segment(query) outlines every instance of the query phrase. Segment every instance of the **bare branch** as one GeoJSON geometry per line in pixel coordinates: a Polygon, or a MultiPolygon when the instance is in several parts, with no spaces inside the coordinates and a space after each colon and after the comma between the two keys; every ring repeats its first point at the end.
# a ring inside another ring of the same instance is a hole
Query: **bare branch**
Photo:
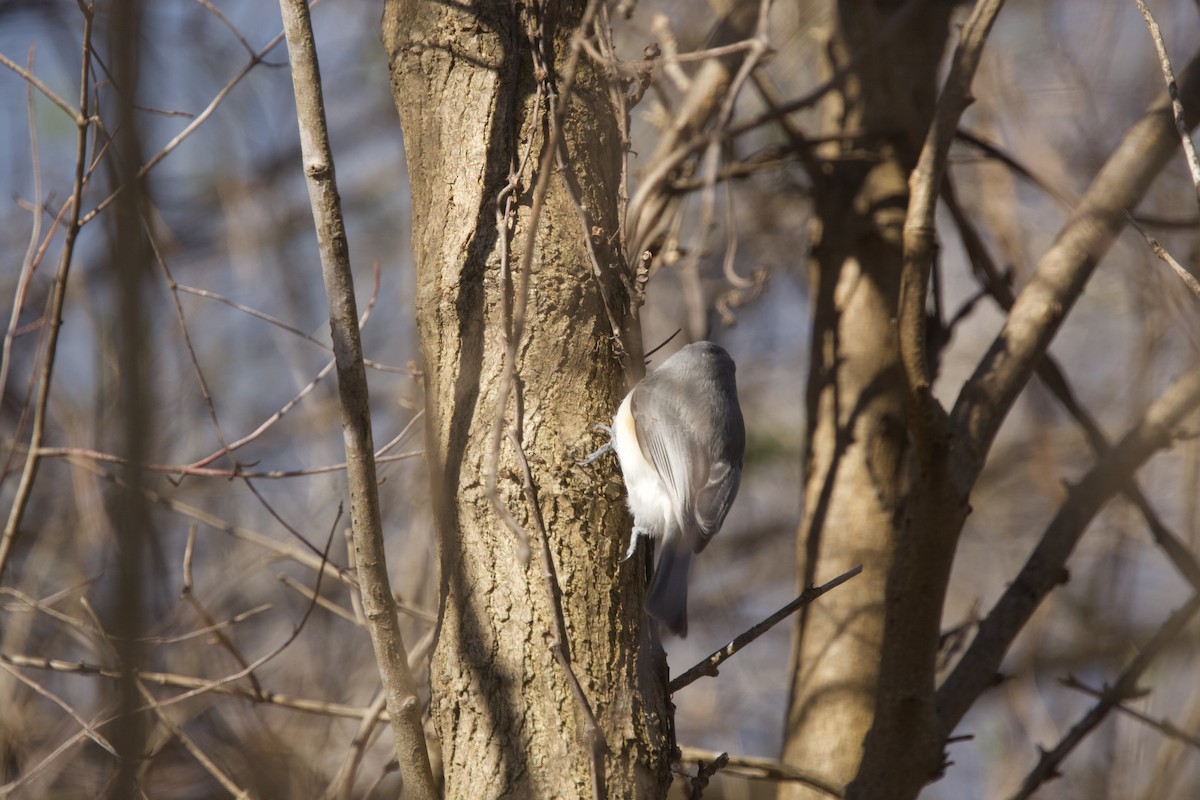
{"type": "MultiPolygon", "coordinates": [[[[1115,709],[1131,717],[1156,730],[1163,735],[1181,742],[1195,749],[1200,750],[1200,737],[1192,734],[1166,719],[1155,719],[1126,705],[1118,699],[1115,709]]],[[[1082,692],[1100,700],[1104,700],[1113,697],[1113,690],[1109,688],[1098,690],[1083,684],[1071,675],[1059,682],[1068,688],[1082,692]]]]}
{"type": "MultiPolygon", "coordinates": [[[[349,719],[361,719],[371,710],[351,705],[308,699],[264,690],[260,697],[251,690],[231,683],[234,678],[219,683],[208,679],[172,673],[149,671],[138,672],[138,677],[141,681],[160,686],[199,691],[195,694],[211,693],[234,697],[254,703],[265,703],[306,713],[349,719]]],[[[112,679],[120,677],[120,671],[97,664],[80,661],[70,661],[20,654],[0,653],[0,663],[20,667],[58,672],[66,674],[90,675],[112,679]]]]}
{"type": "MultiPolygon", "coordinates": [[[[1014,300],[1011,288],[1000,273],[973,222],[959,204],[953,182],[948,175],[943,187],[943,199],[954,219],[968,256],[987,292],[1005,312],[1011,310],[1014,300]]],[[[1200,592],[1200,562],[1174,532],[1170,530],[1153,508],[1134,478],[1130,478],[1121,491],[1139,510],[1156,542],[1184,577],[1200,592]]],[[[1041,381],[1059,401],[1068,414],[1077,422],[1096,456],[1103,457],[1111,450],[1111,444],[1092,415],[1078,400],[1062,368],[1051,354],[1046,353],[1037,367],[1037,375],[1041,381]]]]}
{"type": "Polygon", "coordinates": [[[925,306],[936,238],[935,212],[946,169],[949,149],[954,139],[959,119],[971,101],[970,88],[988,35],[1003,4],[1003,0],[981,0],[974,7],[965,25],[915,169],[909,179],[910,197],[903,233],[904,242],[898,320],[901,359],[908,383],[910,417],[909,424],[923,457],[932,456],[931,448],[941,453],[946,445],[946,413],[932,394],[932,380],[927,362],[925,306]]]}
{"type": "Polygon", "coordinates": [[[721,664],[780,622],[829,591],[861,573],[863,568],[859,565],[819,587],[810,587],[782,608],[744,632],[669,683],[669,690],[672,694],[704,676],[715,677],[721,664]]]}
{"type": "Polygon", "coordinates": [[[152,708],[160,721],[203,768],[210,775],[227,791],[239,800],[250,800],[251,794],[242,788],[214,762],[193,739],[184,731],[180,725],[173,721],[141,681],[137,685],[142,696],[152,708]]]}
{"type": "MultiPolygon", "coordinates": [[[[266,57],[284,38],[284,33],[280,32],[261,49],[253,54],[241,70],[228,81],[209,103],[192,121],[153,156],[144,163],[138,171],[139,179],[145,176],[214,114],[216,110],[242,80],[260,64],[264,63],[266,57]]],[[[94,208],[82,217],[81,223],[86,224],[111,204],[123,189],[119,185],[114,191],[94,208]]],[[[312,7],[316,7],[322,0],[313,0],[312,7]]]]}
{"type": "MultiPolygon", "coordinates": [[[[285,558],[290,559],[321,574],[327,571],[347,586],[357,587],[357,581],[349,572],[324,558],[318,548],[306,541],[302,541],[308,551],[279,542],[263,533],[230,523],[222,518],[191,505],[143,486],[141,490],[148,500],[235,538],[252,543],[285,558]]],[[[70,464],[121,486],[127,486],[121,478],[89,461],[78,457],[71,456],[64,459],[70,464]]]]}
{"type": "Polygon", "coordinates": [[[999,665],[1009,647],[1047,594],[1066,578],[1065,564],[1088,525],[1110,497],[1124,486],[1142,463],[1159,450],[1169,445],[1177,425],[1200,404],[1200,368],[1179,379],[1148,410],[1141,420],[1072,489],[1022,569],[980,625],[979,631],[959,663],[937,691],[937,707],[944,735],[953,730],[978,696],[997,682],[999,665]]]}
{"type": "Polygon", "coordinates": [[[417,800],[435,800],[438,795],[431,770],[417,689],[409,665],[388,578],[373,452],[369,402],[348,247],[329,142],[311,18],[306,0],[279,0],[293,76],[305,176],[311,200],[329,307],[341,405],[353,528],[363,604],[391,716],[397,755],[407,794],[417,800]]]}
{"type": "Polygon", "coordinates": [[[76,709],[40,684],[21,673],[15,666],[0,658],[0,668],[37,693],[61,708],[79,724],[84,734],[111,755],[116,756],[116,751],[110,742],[100,733],[95,722],[89,722],[82,717],[76,709]]]}
{"type": "MultiPolygon", "coordinates": [[[[310,476],[342,471],[346,469],[345,461],[340,463],[292,470],[246,470],[240,466],[224,469],[197,467],[187,465],[153,464],[138,465],[143,470],[177,476],[189,476],[249,479],[253,478],[268,479],[280,479],[310,476]]],[[[77,458],[107,463],[122,464],[127,463],[127,459],[117,455],[84,448],[44,448],[39,449],[40,456],[50,458],[77,458]]],[[[382,455],[387,446],[378,451],[375,459],[377,464],[399,461],[420,457],[424,451],[409,451],[388,456],[382,455]]],[[[17,450],[28,449],[18,445],[17,450]]]]}
{"type": "MultiPolygon", "coordinates": [[[[6,67],[21,77],[32,87],[36,89],[67,114],[78,127],[87,127],[87,105],[81,105],[79,109],[72,108],[70,104],[47,86],[34,75],[31,69],[25,69],[0,52],[0,64],[6,67]]],[[[84,25],[90,25],[90,18],[84,25]]],[[[89,36],[85,28],[85,37],[89,36]]]]}
{"type": "Polygon", "coordinates": [[[1156,256],[1170,267],[1184,283],[1187,288],[1200,300],[1200,282],[1167,251],[1153,236],[1149,235],[1132,214],[1127,214],[1127,218],[1149,246],[1156,256]]]}
{"type": "Polygon", "coordinates": [[[1059,775],[1059,767],[1072,750],[1102,721],[1113,708],[1137,693],[1137,682],[1161,651],[1179,636],[1184,628],[1200,609],[1200,594],[1194,594],[1189,602],[1173,614],[1151,640],[1140,649],[1138,654],[1122,673],[1116,683],[1106,689],[1101,699],[1060,741],[1051,751],[1043,751],[1036,766],[1027,776],[1019,790],[1012,796],[1012,800],[1024,800],[1029,797],[1043,784],[1059,775]]]}
{"type": "Polygon", "coordinates": [[[0,542],[0,577],[2,577],[27,507],[40,462],[38,451],[44,438],[48,400],[51,387],[68,280],[78,234],[82,224],[80,213],[87,161],[88,117],[90,89],[89,75],[91,63],[93,13],[85,13],[81,65],[79,111],[73,117],[76,122],[76,157],[72,196],[69,202],[70,212],[61,256],[52,292],[46,350],[41,369],[29,448],[21,477],[0,542]]]}
{"type": "MultiPolygon", "coordinates": [[[[1088,189],[1072,217],[1039,263],[1036,273],[1017,298],[1003,328],[959,396],[950,418],[957,442],[954,474],[962,487],[970,486],[978,475],[998,429],[1092,274],[1093,269],[1123,227],[1125,210],[1134,207],[1175,150],[1178,142],[1169,101],[1159,102],[1131,128],[1088,189]]],[[[1200,55],[1192,59],[1183,77],[1180,94],[1186,101],[1200,103],[1200,55]]]]}
{"type": "MultiPolygon", "coordinates": [[[[43,193],[39,139],[37,131],[34,87],[31,83],[28,88],[27,109],[33,188],[30,241],[23,261],[14,296],[13,307],[0,351],[0,387],[8,387],[8,375],[11,362],[11,350],[33,272],[41,260],[39,244],[41,242],[43,193]]],[[[29,70],[33,70],[35,49],[31,45],[29,53],[29,70]]]]}
{"type": "MultiPolygon", "coordinates": [[[[277,318],[212,291],[170,282],[169,288],[218,302],[257,318],[299,337],[327,351],[333,352],[331,345],[277,318]]],[[[364,358],[364,365],[379,371],[407,374],[413,374],[413,369],[385,365],[371,359],[364,358]]],[[[375,284],[370,302],[372,305],[378,295],[380,276],[380,265],[377,260],[374,265],[375,284]]],[[[365,325],[367,315],[364,314],[359,327],[365,325]]]]}
{"type": "MultiPolygon", "coordinates": [[[[833,782],[810,772],[772,759],[743,756],[729,756],[722,771],[728,774],[750,779],[783,782],[795,782],[804,784],[834,798],[839,798],[843,796],[841,789],[833,782]]],[[[681,762],[713,762],[720,754],[714,751],[693,747],[681,746],[681,762]]]]}
{"type": "MultiPolygon", "coordinates": [[[[336,358],[326,364],[308,384],[297,393],[295,397],[268,418],[249,434],[203,458],[189,465],[188,469],[203,467],[224,456],[227,452],[236,450],[257,439],[302,401],[329,373],[337,363],[336,358]]],[[[367,307],[360,317],[358,322],[359,330],[364,327],[371,314],[379,290],[379,272],[376,268],[374,288],[367,307]]]]}
{"type": "Polygon", "coordinates": [[[1179,90],[1160,29],[1144,0],[1134,0],[1145,21],[1153,40],[1171,101],[1174,121],[1179,133],[1195,190],[1198,206],[1200,206],[1200,161],[1190,134],[1190,129],[1179,94],[1179,90]]]}
{"type": "Polygon", "coordinates": [[[385,709],[387,696],[386,692],[380,691],[369,707],[368,714],[363,716],[360,726],[353,739],[346,759],[324,794],[325,800],[350,800],[353,796],[354,779],[366,749],[377,729],[385,709]]]}

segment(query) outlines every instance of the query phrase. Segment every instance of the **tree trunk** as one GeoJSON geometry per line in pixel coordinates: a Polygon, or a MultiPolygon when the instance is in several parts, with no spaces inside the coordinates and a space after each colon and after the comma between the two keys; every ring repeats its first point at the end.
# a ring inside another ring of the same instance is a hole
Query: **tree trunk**
{"type": "Polygon", "coordinates": [[[618,797],[659,796],[666,789],[673,743],[662,649],[644,642],[644,553],[620,565],[630,525],[613,459],[582,469],[574,461],[596,444],[587,425],[610,419],[626,387],[619,357],[642,360],[617,348],[604,298],[621,324],[631,325],[618,229],[622,142],[605,78],[582,57],[571,92],[562,92],[564,64],[584,7],[579,1],[554,5],[540,20],[507,4],[450,4],[419,0],[387,0],[382,28],[411,176],[418,324],[426,375],[426,451],[431,477],[441,581],[440,629],[432,663],[432,716],[442,750],[447,798],[593,796],[587,714],[550,647],[557,637],[556,605],[561,605],[564,653],[606,740],[601,788],[618,797]],[[557,103],[567,102],[562,139],[565,163],[548,182],[528,275],[521,274],[538,177],[552,127],[532,53],[548,60],[557,103]],[[528,535],[532,557],[522,563],[522,537],[498,517],[489,496],[489,478],[495,478],[496,498],[528,535]],[[499,221],[498,198],[512,171],[517,177],[510,225],[499,221]],[[551,569],[543,567],[540,527],[528,499],[532,494],[543,519],[551,569]],[[510,392],[504,374],[509,335],[518,334],[510,392]],[[532,486],[526,487],[510,427],[528,460],[532,486]],[[581,207],[600,269],[596,272],[581,223],[581,207]],[[526,279],[528,312],[519,313],[526,279]],[[549,588],[554,582],[562,592],[557,604],[549,588]],[[498,470],[489,466],[499,445],[498,470]]]}
{"type": "MultiPolygon", "coordinates": [[[[824,115],[826,131],[842,138],[820,157],[828,167],[813,186],[817,214],[810,274],[813,333],[807,396],[808,424],[805,481],[805,512],[798,548],[798,568],[802,584],[819,583],[862,563],[864,574],[807,608],[798,620],[783,760],[844,784],[854,777],[862,757],[862,742],[873,722],[883,634],[887,581],[901,543],[909,478],[905,386],[895,326],[903,245],[902,230],[908,198],[908,176],[914,165],[935,104],[937,70],[946,43],[950,4],[936,2],[901,25],[891,37],[880,42],[881,29],[902,3],[883,0],[848,0],[837,5],[827,49],[830,73],[859,58],[839,93],[829,99],[824,115]]],[[[781,792],[787,798],[819,797],[810,789],[796,783],[781,792]]]]}

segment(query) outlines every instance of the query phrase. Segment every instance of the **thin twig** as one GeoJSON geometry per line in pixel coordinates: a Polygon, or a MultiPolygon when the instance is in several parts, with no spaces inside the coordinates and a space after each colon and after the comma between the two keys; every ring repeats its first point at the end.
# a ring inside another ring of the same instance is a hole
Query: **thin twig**
{"type": "Polygon", "coordinates": [[[76,745],[82,743],[87,739],[86,731],[79,731],[60,744],[57,748],[36,764],[24,769],[18,778],[0,787],[0,797],[9,797],[41,775],[53,762],[76,745]]]}
{"type": "Polygon", "coordinates": [[[789,603],[765,619],[750,628],[685,672],[670,682],[668,691],[673,694],[704,676],[715,677],[721,665],[738,652],[772,628],[776,624],[831,590],[861,573],[863,566],[859,565],[819,587],[810,587],[789,603]]]}
{"type": "MultiPolygon", "coordinates": [[[[182,595],[183,599],[191,605],[196,614],[205,624],[207,631],[211,632],[216,643],[229,654],[240,667],[246,668],[249,662],[231,638],[224,633],[223,626],[218,624],[208,612],[198,597],[191,590],[186,590],[182,595]]],[[[257,695],[261,695],[263,690],[256,674],[252,672],[248,676],[249,682],[253,690],[257,695]]],[[[269,604],[263,608],[270,608],[269,604]]]]}
{"type": "MultiPolygon", "coordinates": [[[[222,87],[205,108],[181,131],[139,169],[138,174],[139,179],[145,176],[214,114],[216,110],[238,84],[260,64],[264,63],[267,55],[285,39],[284,33],[280,32],[261,49],[253,54],[241,70],[222,87]]],[[[122,191],[122,187],[118,187],[94,208],[82,217],[82,225],[87,223],[111,204],[122,191]]],[[[311,7],[315,8],[322,0],[312,0],[311,7]]]]}
{"type": "Polygon", "coordinates": [[[1146,231],[1130,213],[1126,212],[1127,219],[1144,239],[1155,255],[1172,269],[1196,297],[1200,300],[1200,282],[1185,268],[1152,236],[1146,231]]]}
{"type": "MultiPolygon", "coordinates": [[[[496,398],[485,466],[485,491],[493,511],[515,537],[516,555],[522,566],[527,565],[530,557],[529,535],[515,518],[499,493],[498,475],[508,401],[516,369],[513,320],[514,307],[511,258],[511,247],[515,223],[515,206],[522,175],[531,156],[535,137],[529,136],[524,153],[517,158],[510,155],[509,172],[505,184],[498,193],[495,202],[495,216],[499,248],[499,270],[501,329],[505,337],[505,355],[500,382],[501,389],[496,398]]],[[[536,82],[532,130],[541,129],[547,79],[536,82]]],[[[513,59],[509,79],[515,86],[519,81],[519,60],[513,59]]],[[[518,26],[514,25],[511,34],[511,45],[515,51],[518,45],[518,26]]],[[[511,100],[514,104],[519,101],[515,93],[511,100]]],[[[538,48],[533,42],[532,50],[536,53],[538,48]]]]}
{"type": "Polygon", "coordinates": [[[208,0],[195,0],[202,6],[216,17],[235,37],[250,56],[255,57],[256,53],[252,46],[240,31],[219,8],[214,5],[208,0]]]}
{"type": "MultiPolygon", "coordinates": [[[[517,537],[518,556],[524,564],[528,562],[529,552],[528,536],[502,502],[497,489],[497,477],[501,436],[504,429],[507,406],[515,383],[517,352],[524,334],[526,310],[529,298],[532,265],[541,215],[563,133],[565,114],[573,90],[583,39],[594,23],[599,0],[589,0],[578,28],[573,35],[570,49],[557,90],[557,100],[549,115],[550,129],[539,164],[519,271],[519,284],[515,291],[510,290],[511,274],[508,268],[508,239],[512,205],[511,189],[515,189],[518,172],[510,171],[509,181],[497,198],[497,217],[503,255],[501,281],[505,295],[502,304],[504,319],[505,349],[495,406],[495,418],[490,439],[491,447],[486,474],[486,486],[490,502],[497,515],[517,537]]],[[[537,98],[542,99],[543,81],[538,81],[537,98]]],[[[540,115],[542,105],[539,101],[537,109],[540,115]]],[[[523,166],[523,159],[513,168],[523,166]]],[[[525,13],[537,13],[532,8],[525,13]]],[[[552,96],[553,89],[545,94],[552,96]]]]}
{"type": "Polygon", "coordinates": [[[714,759],[698,761],[697,775],[689,779],[687,788],[689,800],[702,800],[703,792],[707,788],[711,778],[726,767],[730,761],[730,755],[726,752],[715,753],[714,759]]]}
{"type": "MultiPolygon", "coordinates": [[[[344,471],[346,467],[345,461],[340,463],[292,470],[265,470],[261,471],[247,470],[240,467],[227,469],[193,467],[188,465],[152,464],[139,465],[143,470],[175,476],[193,476],[229,479],[281,479],[310,476],[344,471]]],[[[58,448],[39,448],[40,456],[47,458],[77,458],[106,463],[125,464],[127,459],[114,454],[83,448],[62,447],[58,448]]],[[[408,451],[388,456],[377,455],[376,464],[389,463],[417,458],[423,455],[423,451],[408,451]]],[[[18,445],[18,450],[27,449],[18,445]]]]}
{"type": "MultiPolygon", "coordinates": [[[[761,29],[753,23],[764,20],[761,12],[753,16],[754,9],[735,5],[723,16],[715,35],[718,41],[730,39],[751,43],[749,50],[754,56],[739,57],[741,52],[704,62],[684,90],[684,95],[667,128],[660,132],[658,143],[638,187],[628,205],[626,227],[628,232],[626,257],[631,263],[641,264],[645,258],[655,255],[666,232],[678,222],[681,200],[668,191],[669,178],[690,159],[703,153],[705,167],[705,186],[711,186],[718,162],[719,147],[726,141],[727,123],[733,107],[731,96],[735,87],[739,89],[749,71],[741,68],[755,65],[765,50],[761,29]]],[[[694,269],[695,257],[689,256],[688,264],[694,269]]],[[[668,55],[672,50],[670,39],[666,38],[668,55]]]]}
{"type": "Polygon", "coordinates": [[[1157,23],[1143,0],[1134,0],[1144,19],[1154,42],[1160,66],[1165,80],[1172,105],[1173,115],[1176,127],[1179,132],[1195,190],[1198,207],[1200,207],[1200,158],[1197,154],[1186,119],[1185,111],[1179,96],[1179,90],[1162,35],[1157,23]]]}
{"type": "MultiPolygon", "coordinates": [[[[754,35],[747,40],[748,48],[729,84],[716,115],[714,126],[719,130],[727,128],[733,115],[735,104],[747,80],[755,71],[769,50],[768,23],[771,0],[760,0],[754,35]]],[[[721,143],[715,139],[707,145],[703,158],[703,188],[700,202],[701,210],[699,230],[705,235],[714,226],[717,176],[721,161],[721,143]]],[[[752,283],[732,275],[732,260],[736,250],[736,230],[728,219],[726,234],[729,240],[724,267],[725,274],[736,288],[748,288],[752,283]]],[[[694,247],[688,249],[683,268],[686,271],[698,264],[702,248],[694,247]]],[[[725,195],[728,203],[729,217],[732,220],[733,197],[731,189],[727,185],[725,195]]]]}
{"type": "Polygon", "coordinates": [[[365,620],[360,622],[355,616],[352,611],[348,611],[331,600],[316,594],[309,587],[285,574],[280,574],[276,577],[285,586],[295,591],[310,602],[316,602],[318,606],[357,626],[366,627],[365,620]]]}
{"type": "Polygon", "coordinates": [[[81,67],[79,113],[73,116],[76,122],[76,154],[74,178],[69,217],[59,267],[55,278],[48,317],[49,325],[45,355],[42,363],[29,448],[21,477],[0,542],[0,577],[2,577],[27,507],[40,462],[39,450],[45,434],[47,408],[65,302],[68,277],[73,260],[76,241],[82,222],[80,214],[85,175],[88,130],[89,76],[91,66],[93,14],[89,8],[84,14],[81,67]]]}
{"type": "MultiPolygon", "coordinates": [[[[33,192],[30,239],[22,265],[14,297],[13,307],[0,351],[0,387],[7,387],[12,347],[31,278],[35,268],[40,261],[38,256],[43,214],[42,174],[39,141],[37,129],[34,87],[31,83],[28,88],[27,111],[31,169],[33,181],[33,192]]],[[[29,68],[32,73],[34,63],[35,48],[31,45],[28,58],[29,68]]]]}
{"type": "Polygon", "coordinates": [[[213,430],[222,449],[226,455],[234,471],[241,467],[230,449],[223,430],[220,424],[215,404],[198,357],[192,344],[190,332],[174,278],[167,262],[159,248],[151,226],[143,214],[141,218],[142,227],[154,257],[163,275],[172,299],[172,304],[180,330],[183,345],[188,355],[201,397],[208,411],[213,430]]]}
{"type": "MultiPolygon", "coordinates": [[[[1018,295],[1004,325],[957,398],[950,418],[955,437],[953,474],[960,485],[967,488],[976,481],[1000,427],[1089,280],[1097,264],[1123,228],[1125,209],[1135,206],[1179,144],[1169,103],[1158,103],[1130,128],[1091,184],[1069,220],[1039,262],[1036,271],[1018,295]]],[[[1184,99],[1200,97],[1200,53],[1186,67],[1180,87],[1184,99]]]]}
{"type": "Polygon", "coordinates": [[[9,663],[0,658],[0,668],[37,693],[61,708],[79,724],[83,732],[90,739],[111,755],[116,756],[115,748],[99,731],[96,722],[89,722],[82,717],[76,709],[40,684],[30,679],[9,663]]]}
{"type": "Polygon", "coordinates": [[[362,719],[358,730],[353,739],[345,760],[324,794],[325,800],[352,800],[355,777],[367,747],[378,728],[379,721],[385,710],[387,696],[385,692],[380,691],[369,707],[368,712],[362,719]]]}
{"type": "MultiPolygon", "coordinates": [[[[329,571],[333,577],[351,587],[358,587],[357,579],[346,570],[322,557],[320,551],[310,543],[303,542],[307,551],[279,542],[267,535],[251,529],[235,525],[215,515],[143,486],[140,491],[151,501],[223,533],[266,549],[281,557],[290,559],[319,573],[329,571]]],[[[69,457],[66,461],[73,466],[82,469],[120,486],[126,485],[119,477],[84,459],[69,457]]]]}
{"type": "MultiPolygon", "coordinates": [[[[920,10],[928,0],[908,0],[892,13],[871,40],[866,41],[824,82],[803,96],[790,100],[730,127],[723,134],[731,138],[753,130],[782,117],[813,106],[829,93],[840,88],[849,76],[858,74],[863,58],[878,53],[881,45],[891,40],[914,13],[920,10]]],[[[697,150],[702,145],[697,141],[697,150]]]]}
{"type": "Polygon", "coordinates": [[[1177,638],[1200,608],[1200,593],[1193,595],[1186,605],[1173,613],[1151,640],[1145,644],[1111,687],[1107,687],[1101,699],[1059,742],[1052,750],[1042,752],[1036,765],[1026,777],[1018,791],[1011,796],[1011,800],[1024,800],[1032,795],[1041,785],[1058,776],[1060,766],[1065,759],[1108,714],[1123,701],[1137,694],[1137,682],[1162,651],[1177,638]]]}
{"type": "MultiPolygon", "coordinates": [[[[245,666],[239,671],[215,680],[203,683],[195,688],[161,701],[155,700],[156,704],[164,706],[185,701],[251,675],[260,667],[273,660],[291,646],[302,632],[316,607],[316,603],[311,601],[289,635],[277,647],[245,666]]],[[[117,677],[122,678],[128,675],[139,681],[148,680],[147,674],[135,669],[124,669],[117,673],[117,677]]],[[[323,570],[318,570],[313,595],[319,595],[323,576],[323,570]]],[[[333,529],[322,553],[322,560],[327,559],[333,536],[333,529]]],[[[263,699],[263,690],[259,686],[251,696],[254,699],[263,699]]],[[[81,598],[81,602],[86,604],[86,598],[81,598]]],[[[341,513],[340,507],[338,511],[339,517],[341,513]]]]}
{"type": "Polygon", "coordinates": [[[158,636],[148,636],[141,639],[143,643],[158,645],[167,645],[176,644],[211,635],[225,630],[252,618],[273,608],[272,604],[264,603],[250,609],[238,613],[227,619],[219,621],[214,621],[205,614],[206,626],[186,633],[168,637],[158,636]]]}
{"type": "MultiPolygon", "coordinates": [[[[336,357],[325,364],[315,377],[278,411],[265,420],[253,431],[225,448],[220,449],[188,466],[195,468],[203,467],[225,455],[227,451],[236,450],[257,439],[301,402],[334,368],[336,363],[336,357]]],[[[358,326],[361,331],[369,319],[378,295],[379,285],[379,272],[376,270],[373,290],[366,309],[358,320],[358,326]]]]}
{"type": "MultiPolygon", "coordinates": [[[[172,283],[170,287],[175,290],[218,302],[266,322],[272,325],[297,336],[329,352],[333,351],[332,345],[273,316],[212,291],[199,288],[172,283]]],[[[364,358],[364,364],[377,371],[412,375],[412,368],[388,366],[371,359],[364,358]]],[[[379,261],[375,261],[373,266],[374,276],[374,287],[370,304],[377,298],[380,285],[381,265],[379,261]]]]}
{"type": "MultiPolygon", "coordinates": [[[[1166,719],[1155,719],[1144,713],[1130,707],[1119,701],[1115,709],[1131,717],[1156,730],[1163,735],[1183,743],[1195,749],[1200,750],[1200,737],[1188,732],[1166,719]]],[[[1059,682],[1066,687],[1084,693],[1101,700],[1106,699],[1111,693],[1111,689],[1097,690],[1082,683],[1071,675],[1059,682]]]]}
{"type": "MultiPolygon", "coordinates": [[[[0,64],[13,71],[27,82],[30,86],[35,88],[68,115],[77,127],[87,127],[87,110],[85,105],[81,105],[80,110],[72,108],[70,104],[47,86],[33,74],[32,68],[25,69],[0,52],[0,64]]],[[[91,23],[88,19],[85,23],[85,36],[87,35],[86,26],[91,23]]]]}
{"type": "MultiPolygon", "coordinates": [[[[904,23],[929,0],[906,0],[903,6],[896,10],[880,28],[874,39],[855,52],[827,81],[803,96],[774,106],[755,116],[720,129],[697,134],[659,160],[652,160],[653,166],[642,178],[638,191],[630,202],[626,217],[630,232],[627,241],[627,254],[631,262],[640,263],[640,253],[635,249],[652,240],[652,236],[638,235],[633,221],[654,218],[654,212],[642,210],[649,200],[647,187],[653,182],[662,182],[668,174],[690,157],[704,150],[714,141],[727,141],[788,115],[816,104],[819,100],[842,85],[846,78],[857,71],[863,58],[883,43],[894,37],[904,23]]],[[[673,56],[668,53],[663,60],[669,62],[673,56]]]]}
{"type": "Polygon", "coordinates": [[[138,680],[137,687],[142,696],[154,711],[160,721],[178,740],[181,745],[222,787],[236,798],[248,800],[252,795],[240,786],[223,770],[203,750],[183,729],[180,725],[171,720],[166,711],[158,703],[155,698],[142,682],[138,680]]]}
{"type": "MultiPolygon", "coordinates": [[[[181,745],[200,763],[202,767],[228,791],[237,798],[249,798],[249,793],[242,789],[222,770],[203,751],[175,722],[170,719],[163,707],[137,676],[136,665],[126,665],[122,671],[127,674],[138,693],[158,717],[161,723],[179,740],[181,745]]],[[[92,618],[104,644],[112,655],[120,662],[122,653],[126,649],[119,641],[115,642],[105,629],[86,598],[81,598],[81,603],[92,618]]],[[[119,751],[117,755],[119,759],[128,757],[119,751]]],[[[116,723],[121,724],[119,717],[116,723]]],[[[126,768],[133,770],[132,766],[126,768]]]]}
{"type": "MultiPolygon", "coordinates": [[[[782,782],[794,782],[804,784],[834,798],[841,798],[843,794],[840,788],[832,781],[788,764],[772,759],[742,756],[728,756],[727,761],[722,770],[727,774],[749,779],[782,782]]],[[[692,747],[680,746],[681,762],[713,762],[720,754],[714,751],[692,747]]]]}
{"type": "MultiPolygon", "coordinates": [[[[369,709],[345,704],[315,700],[264,690],[260,697],[251,690],[231,683],[237,676],[217,683],[209,679],[179,674],[153,671],[139,671],[138,679],[159,686],[190,690],[198,690],[197,694],[208,692],[237,698],[256,704],[269,704],[305,713],[348,719],[362,719],[369,709]]],[[[102,665],[76,660],[70,661],[22,654],[0,653],[0,662],[19,667],[57,672],[67,674],[95,676],[113,679],[120,677],[120,671],[102,665]]]]}

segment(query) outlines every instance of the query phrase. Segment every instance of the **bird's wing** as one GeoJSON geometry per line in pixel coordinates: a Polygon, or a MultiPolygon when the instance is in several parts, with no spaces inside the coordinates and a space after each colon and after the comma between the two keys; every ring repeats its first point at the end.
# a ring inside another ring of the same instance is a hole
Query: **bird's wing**
{"type": "Polygon", "coordinates": [[[736,469],[728,461],[718,461],[711,464],[707,477],[707,481],[697,493],[694,502],[694,513],[700,537],[694,544],[695,553],[701,551],[721,527],[737,493],[740,481],[740,469],[736,469]]]}
{"type": "Polygon", "coordinates": [[[647,461],[652,464],[662,480],[669,495],[687,548],[699,553],[720,527],[736,494],[741,474],[726,461],[714,462],[709,444],[698,441],[680,421],[679,409],[667,402],[656,401],[656,393],[635,390],[630,404],[638,442],[647,461]]]}
{"type": "Polygon", "coordinates": [[[634,389],[630,408],[634,421],[638,443],[645,458],[655,468],[670,498],[677,517],[676,521],[680,528],[686,530],[691,527],[693,495],[692,487],[699,484],[698,478],[707,472],[710,456],[684,428],[680,421],[678,409],[663,400],[664,392],[646,391],[644,382],[634,389]]]}

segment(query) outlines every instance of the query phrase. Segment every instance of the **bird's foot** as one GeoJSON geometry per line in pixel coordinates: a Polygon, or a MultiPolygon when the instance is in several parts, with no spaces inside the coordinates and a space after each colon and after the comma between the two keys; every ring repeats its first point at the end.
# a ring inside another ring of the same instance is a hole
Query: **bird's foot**
{"type": "Polygon", "coordinates": [[[591,464],[605,454],[614,450],[612,439],[614,435],[613,431],[611,427],[600,423],[593,423],[588,430],[596,430],[606,432],[609,437],[609,441],[604,444],[597,450],[581,460],[577,461],[578,466],[586,466],[591,464]]]}
{"type": "Polygon", "coordinates": [[[648,538],[650,533],[640,526],[635,526],[632,530],[629,547],[626,553],[619,563],[623,563],[631,558],[634,554],[636,550],[638,542],[643,538],[648,538]]]}

